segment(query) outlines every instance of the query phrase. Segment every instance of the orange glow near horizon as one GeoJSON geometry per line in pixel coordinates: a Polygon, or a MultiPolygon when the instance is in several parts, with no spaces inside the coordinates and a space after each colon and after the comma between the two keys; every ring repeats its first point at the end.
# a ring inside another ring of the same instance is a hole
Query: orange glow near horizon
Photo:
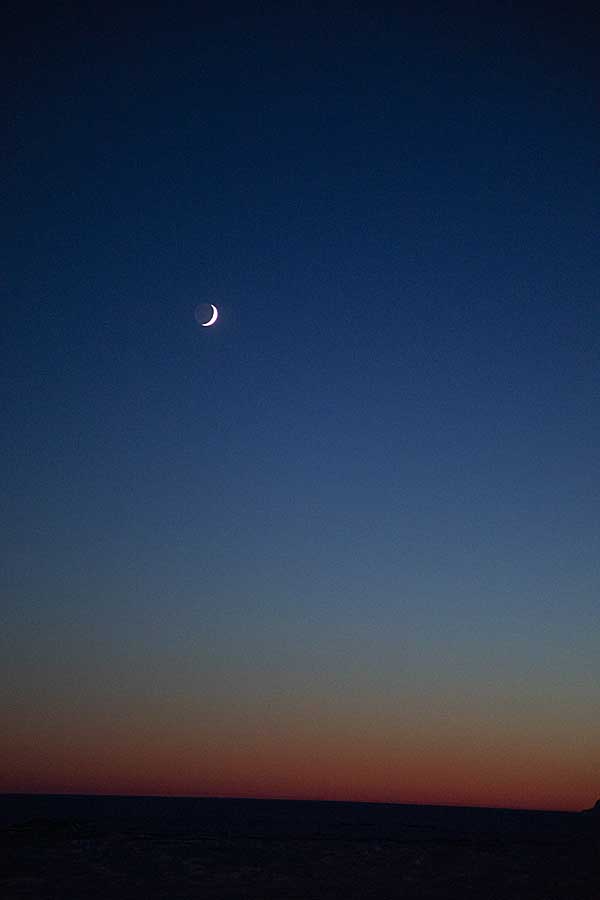
{"type": "Polygon", "coordinates": [[[537,759],[508,754],[506,747],[488,748],[484,754],[448,747],[396,748],[394,753],[370,740],[359,747],[328,742],[320,745],[309,740],[287,744],[257,738],[249,743],[226,747],[215,740],[212,746],[195,744],[177,747],[170,741],[142,747],[135,741],[93,749],[76,739],[40,752],[35,745],[15,747],[0,779],[1,793],[50,793],[227,797],[426,804],[560,810],[580,810],[595,802],[592,761],[579,774],[547,753],[537,759]]]}

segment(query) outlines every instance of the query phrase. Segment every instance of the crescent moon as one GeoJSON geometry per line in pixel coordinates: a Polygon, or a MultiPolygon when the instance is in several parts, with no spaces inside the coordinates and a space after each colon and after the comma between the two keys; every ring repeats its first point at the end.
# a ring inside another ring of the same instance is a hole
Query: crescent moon
{"type": "Polygon", "coordinates": [[[218,309],[214,304],[210,304],[212,308],[212,313],[211,317],[208,321],[204,323],[200,323],[203,327],[207,327],[213,325],[216,321],[218,317],[218,309]]]}

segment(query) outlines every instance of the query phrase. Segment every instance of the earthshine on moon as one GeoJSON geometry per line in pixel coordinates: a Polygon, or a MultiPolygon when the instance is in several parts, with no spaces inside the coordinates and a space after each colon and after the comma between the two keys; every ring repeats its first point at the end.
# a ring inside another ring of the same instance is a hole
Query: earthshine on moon
{"type": "Polygon", "coordinates": [[[212,311],[211,315],[208,321],[204,322],[200,321],[199,315],[200,307],[196,311],[196,317],[199,324],[203,327],[208,327],[213,325],[216,321],[218,317],[218,309],[214,304],[210,304],[212,311]]]}

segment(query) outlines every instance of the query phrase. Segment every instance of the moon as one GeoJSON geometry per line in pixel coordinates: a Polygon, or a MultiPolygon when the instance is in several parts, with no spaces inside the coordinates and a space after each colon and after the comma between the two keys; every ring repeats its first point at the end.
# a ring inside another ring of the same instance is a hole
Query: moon
{"type": "Polygon", "coordinates": [[[197,319],[199,323],[202,327],[208,327],[213,325],[216,321],[218,317],[218,310],[216,306],[212,303],[210,304],[212,311],[211,315],[208,321],[204,322],[200,321],[198,314],[199,310],[197,310],[197,319]]]}

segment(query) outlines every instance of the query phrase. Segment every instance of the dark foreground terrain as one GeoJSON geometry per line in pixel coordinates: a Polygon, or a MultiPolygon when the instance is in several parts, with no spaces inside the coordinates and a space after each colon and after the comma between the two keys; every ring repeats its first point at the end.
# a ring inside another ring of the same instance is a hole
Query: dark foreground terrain
{"type": "Polygon", "coordinates": [[[174,898],[239,898],[243,900],[385,898],[477,898],[481,900],[536,898],[540,900],[600,900],[600,828],[596,817],[574,814],[362,804],[133,798],[13,797],[0,797],[0,898],[13,898],[174,898]]]}

